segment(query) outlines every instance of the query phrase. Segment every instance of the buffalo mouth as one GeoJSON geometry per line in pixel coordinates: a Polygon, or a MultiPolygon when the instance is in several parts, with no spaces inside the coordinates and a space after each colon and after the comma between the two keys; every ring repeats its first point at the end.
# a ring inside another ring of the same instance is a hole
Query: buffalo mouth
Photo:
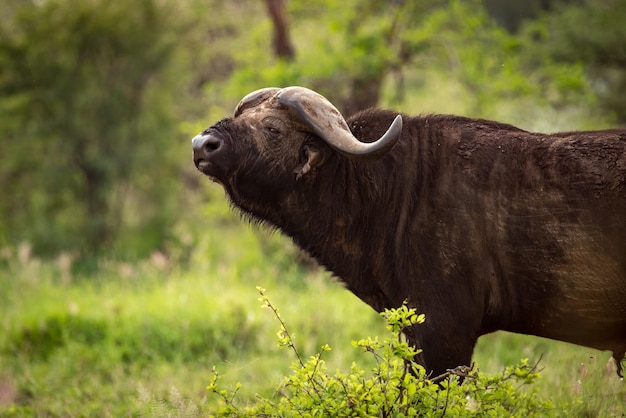
{"type": "Polygon", "coordinates": [[[216,176],[215,170],[215,166],[210,161],[203,159],[195,161],[195,163],[197,170],[208,177],[212,181],[223,186],[223,182],[216,176]]]}
{"type": "Polygon", "coordinates": [[[209,173],[211,164],[209,161],[202,159],[201,160],[197,160],[195,164],[197,169],[204,174],[209,175],[211,174],[209,173]]]}

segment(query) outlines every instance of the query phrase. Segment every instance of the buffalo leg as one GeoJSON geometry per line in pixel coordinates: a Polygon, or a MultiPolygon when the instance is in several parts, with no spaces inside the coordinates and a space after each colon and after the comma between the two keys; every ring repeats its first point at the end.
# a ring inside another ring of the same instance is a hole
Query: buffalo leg
{"type": "Polygon", "coordinates": [[[453,335],[447,335],[438,331],[436,327],[430,327],[425,324],[418,324],[404,331],[410,344],[417,348],[422,350],[417,356],[416,361],[426,369],[426,373],[432,378],[442,375],[448,371],[460,366],[470,366],[473,350],[478,338],[472,338],[461,334],[453,335]]]}

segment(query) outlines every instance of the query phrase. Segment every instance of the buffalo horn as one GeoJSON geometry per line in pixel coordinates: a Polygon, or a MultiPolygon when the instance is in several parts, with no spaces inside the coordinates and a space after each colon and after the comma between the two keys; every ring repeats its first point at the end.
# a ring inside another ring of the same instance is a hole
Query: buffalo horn
{"type": "Polygon", "coordinates": [[[280,88],[269,87],[254,91],[246,95],[238,104],[235,109],[234,114],[235,117],[239,116],[244,110],[258,105],[264,101],[271,97],[281,90],[280,88]]]}
{"type": "Polygon", "coordinates": [[[386,154],[395,144],[399,138],[402,128],[402,117],[398,114],[384,135],[376,141],[371,143],[364,143],[354,137],[341,113],[323,96],[309,89],[295,86],[282,89],[278,94],[278,99],[280,103],[294,109],[303,120],[313,129],[315,133],[323,139],[332,147],[347,156],[353,158],[376,158],[386,154]]]}
{"type": "Polygon", "coordinates": [[[402,130],[402,117],[398,115],[387,130],[377,141],[369,143],[362,142],[353,136],[344,118],[335,106],[323,96],[309,89],[303,87],[294,86],[283,89],[272,87],[254,91],[245,96],[236,107],[234,113],[235,118],[245,110],[254,107],[271,98],[276,96],[279,103],[292,109],[312,128],[314,132],[329,144],[333,148],[347,156],[355,159],[364,158],[362,159],[376,158],[386,154],[396,144],[402,130]]]}

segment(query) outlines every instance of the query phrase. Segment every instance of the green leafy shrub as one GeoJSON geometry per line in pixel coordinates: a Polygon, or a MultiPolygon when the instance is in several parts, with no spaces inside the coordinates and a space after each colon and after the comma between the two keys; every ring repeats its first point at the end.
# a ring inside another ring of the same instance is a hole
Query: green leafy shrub
{"type": "Polygon", "coordinates": [[[279,347],[291,349],[297,360],[292,367],[292,374],[285,376],[277,389],[275,398],[269,399],[259,397],[254,404],[241,406],[236,403],[237,392],[243,387],[238,383],[234,389],[224,389],[219,386],[219,375],[214,366],[212,379],[206,390],[217,395],[221,404],[217,416],[281,416],[368,417],[377,416],[384,417],[497,416],[552,416],[553,408],[549,402],[538,399],[535,389],[522,390],[523,386],[531,385],[539,376],[535,366],[528,365],[528,360],[523,360],[516,366],[507,367],[502,373],[492,376],[483,374],[471,367],[462,366],[435,377],[427,375],[424,368],[415,362],[414,358],[421,351],[409,345],[402,332],[406,327],[423,323],[426,318],[405,305],[382,313],[388,325],[389,335],[381,341],[377,338],[368,338],[353,342],[353,345],[374,356],[377,365],[367,372],[353,362],[348,372],[337,371],[333,374],[328,371],[322,355],[332,349],[325,344],[318,353],[308,359],[303,359],[277,309],[270,301],[263,288],[259,288],[263,306],[270,309],[281,325],[277,335],[279,347]]]}

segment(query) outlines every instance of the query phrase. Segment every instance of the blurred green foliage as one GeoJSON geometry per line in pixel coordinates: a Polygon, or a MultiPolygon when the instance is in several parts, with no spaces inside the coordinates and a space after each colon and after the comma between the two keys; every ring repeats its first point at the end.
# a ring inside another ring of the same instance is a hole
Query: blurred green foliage
{"type": "Polygon", "coordinates": [[[352,0],[311,2],[292,0],[284,2],[296,58],[289,60],[274,57],[271,46],[272,21],[268,18],[263,2],[214,0],[138,0],[131,2],[95,0],[5,0],[0,17],[0,246],[30,245],[34,254],[53,257],[66,251],[74,259],[91,260],[95,256],[141,259],[158,250],[183,261],[192,246],[201,244],[206,202],[223,197],[207,191],[190,163],[189,137],[229,113],[237,102],[246,93],[265,86],[306,85],[326,95],[347,114],[368,106],[381,105],[412,113],[432,111],[498,119],[536,129],[598,127],[626,119],[625,27],[620,20],[625,2],[621,0],[543,2],[554,7],[541,12],[535,1],[517,22],[513,33],[499,25],[480,0],[420,0],[414,1],[352,0]]]}
{"type": "Polygon", "coordinates": [[[537,66],[546,66],[557,72],[561,69],[561,74],[555,74],[554,80],[563,84],[564,90],[575,91],[578,87],[581,79],[585,80],[597,96],[597,103],[600,111],[622,124],[626,124],[626,26],[623,19],[626,14],[626,0],[588,0],[562,4],[560,2],[551,13],[545,13],[536,20],[530,22],[523,28],[524,36],[533,40],[532,47],[527,51],[530,62],[537,66]],[[572,74],[563,74],[563,64],[567,65],[576,62],[583,70],[583,77],[576,75],[576,81],[572,82],[572,74]]]}
{"type": "Polygon", "coordinates": [[[182,87],[178,80],[185,77],[170,63],[176,59],[176,33],[181,22],[170,19],[175,5],[151,0],[141,0],[131,3],[94,0],[77,2],[52,0],[44,2],[21,2],[1,32],[0,43],[0,115],[0,130],[3,161],[0,182],[4,197],[0,205],[0,232],[5,243],[32,242],[37,253],[52,255],[62,249],[75,250],[91,255],[120,246],[117,252],[143,257],[167,238],[169,225],[176,213],[170,208],[180,197],[178,172],[180,153],[174,148],[178,115],[175,93],[182,87]]]}

